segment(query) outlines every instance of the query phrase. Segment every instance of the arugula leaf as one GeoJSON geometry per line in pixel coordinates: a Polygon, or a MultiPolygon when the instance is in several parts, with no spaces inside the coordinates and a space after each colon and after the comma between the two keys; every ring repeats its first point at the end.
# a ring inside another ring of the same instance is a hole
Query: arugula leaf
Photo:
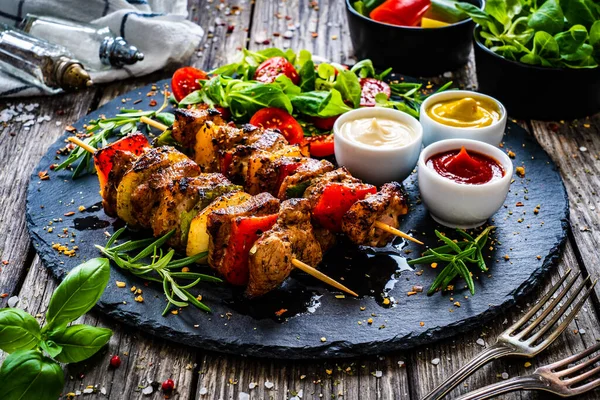
{"type": "Polygon", "coordinates": [[[18,350],[27,350],[35,348],[37,344],[41,339],[41,335],[39,323],[29,314],[22,310],[14,308],[0,309],[0,349],[7,353],[11,353],[18,350]]]}
{"type": "Polygon", "coordinates": [[[45,332],[57,327],[65,326],[69,322],[73,321],[89,311],[99,300],[108,282],[110,275],[109,261],[105,258],[94,258],[78,266],[68,273],[66,277],[55,291],[50,300],[46,316],[47,324],[42,331],[45,332]]]}
{"type": "Polygon", "coordinates": [[[298,112],[308,116],[321,117],[330,117],[339,115],[352,109],[344,103],[340,92],[335,89],[331,89],[331,91],[318,91],[306,92],[296,96],[291,97],[291,102],[293,106],[298,112]]]}
{"type": "Polygon", "coordinates": [[[65,363],[73,363],[80,362],[89,358],[102,348],[108,342],[112,335],[112,331],[109,329],[85,325],[73,325],[57,332],[53,332],[48,338],[61,347],[62,351],[54,357],[57,361],[65,363]]]}
{"type": "Polygon", "coordinates": [[[64,376],[60,365],[51,359],[42,355],[42,353],[36,350],[18,350],[7,357],[2,365],[0,369],[0,382],[2,382],[2,400],[22,400],[26,399],[45,400],[55,400],[59,397],[64,385],[64,376]]]}
{"type": "Polygon", "coordinates": [[[553,35],[562,31],[564,27],[564,15],[558,0],[546,0],[539,9],[534,12],[529,19],[528,26],[538,31],[542,31],[553,35]]]}

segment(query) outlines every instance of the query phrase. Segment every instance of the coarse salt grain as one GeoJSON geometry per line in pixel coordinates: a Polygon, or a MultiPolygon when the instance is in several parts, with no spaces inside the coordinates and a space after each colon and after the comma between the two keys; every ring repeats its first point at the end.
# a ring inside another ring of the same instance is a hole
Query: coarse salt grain
{"type": "Polygon", "coordinates": [[[476,343],[481,346],[484,347],[486,345],[484,340],[480,338],[478,339],[477,339],[476,343]]]}
{"type": "Polygon", "coordinates": [[[435,358],[431,360],[431,364],[436,365],[438,365],[440,362],[440,358],[435,358]]]}
{"type": "Polygon", "coordinates": [[[199,392],[200,396],[201,394],[202,396],[207,394],[208,393],[208,389],[206,387],[202,387],[199,392]]]}
{"type": "Polygon", "coordinates": [[[266,381],[264,385],[267,389],[272,389],[274,387],[274,383],[269,381],[266,381]]]}
{"type": "Polygon", "coordinates": [[[250,398],[249,394],[244,392],[239,392],[238,397],[239,400],[249,400],[250,398]]]}
{"type": "Polygon", "coordinates": [[[18,304],[20,300],[18,296],[13,296],[8,299],[7,304],[9,308],[14,308],[18,304]]]}
{"type": "Polygon", "coordinates": [[[142,389],[142,394],[147,396],[153,393],[154,390],[152,386],[150,385],[148,385],[148,386],[142,389]]]}
{"type": "Polygon", "coordinates": [[[509,376],[507,372],[503,372],[501,375],[502,379],[506,380],[507,378],[508,380],[509,376]]]}
{"type": "Polygon", "coordinates": [[[376,372],[375,370],[374,376],[377,378],[381,378],[382,376],[383,375],[381,370],[377,370],[376,372]]]}

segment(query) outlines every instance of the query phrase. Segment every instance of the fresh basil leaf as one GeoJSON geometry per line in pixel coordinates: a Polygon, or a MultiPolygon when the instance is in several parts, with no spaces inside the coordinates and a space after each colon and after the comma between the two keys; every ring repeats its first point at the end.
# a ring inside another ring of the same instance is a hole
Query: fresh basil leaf
{"type": "Polygon", "coordinates": [[[56,356],[60,354],[62,351],[62,347],[53,341],[51,340],[46,340],[41,342],[40,343],[40,347],[51,357],[56,359],[56,356]]]}
{"type": "Polygon", "coordinates": [[[18,350],[26,350],[33,349],[41,339],[41,333],[39,323],[29,314],[22,310],[14,308],[0,309],[0,349],[7,353],[11,353],[18,350]]]}
{"type": "Polygon", "coordinates": [[[335,81],[334,88],[339,91],[342,96],[343,100],[350,102],[353,106],[355,108],[359,107],[360,103],[361,95],[361,87],[358,79],[355,73],[348,70],[340,70],[335,81]]]}
{"type": "Polygon", "coordinates": [[[179,102],[179,106],[183,106],[193,104],[203,103],[203,95],[202,97],[203,91],[201,90],[197,90],[192,92],[185,97],[179,102]]]}
{"type": "Polygon", "coordinates": [[[171,113],[163,112],[156,114],[155,118],[164,124],[164,125],[168,126],[172,126],[175,120],[175,115],[171,113]]]}
{"type": "Polygon", "coordinates": [[[282,108],[291,114],[293,110],[292,104],[289,98],[277,84],[269,84],[255,83],[248,86],[240,86],[242,89],[232,89],[228,96],[229,108],[234,119],[248,118],[260,109],[270,107],[282,108]]]}
{"type": "Polygon", "coordinates": [[[339,115],[351,110],[353,109],[345,104],[339,91],[333,88],[330,92],[318,91],[307,92],[291,98],[292,104],[297,111],[305,115],[319,117],[330,117],[339,115]]]}
{"type": "Polygon", "coordinates": [[[538,31],[543,31],[549,34],[553,35],[563,31],[564,25],[564,15],[558,0],[546,0],[531,16],[528,22],[528,26],[538,31]]]}
{"type": "Polygon", "coordinates": [[[501,33],[496,21],[491,15],[472,4],[464,2],[459,2],[461,3],[457,3],[456,8],[466,13],[474,22],[478,24],[482,27],[484,31],[486,30],[496,36],[500,36],[501,33]]]}
{"type": "Polygon", "coordinates": [[[51,359],[42,355],[41,352],[34,350],[19,350],[9,355],[5,360],[0,369],[0,381],[2,384],[2,400],[56,400],[62,391],[64,384],[64,376],[60,365],[51,359]]]}
{"type": "Polygon", "coordinates": [[[94,258],[74,268],[65,278],[55,291],[50,300],[46,316],[47,324],[42,331],[47,331],[64,325],[78,318],[89,311],[99,300],[107,285],[110,277],[110,268],[108,259],[104,258],[94,258]]]}
{"type": "Polygon", "coordinates": [[[113,333],[110,329],[94,327],[87,325],[72,325],[61,331],[51,334],[49,338],[62,348],[62,352],[55,357],[56,360],[63,363],[76,363],[88,359],[102,348],[110,339],[113,333]]]}

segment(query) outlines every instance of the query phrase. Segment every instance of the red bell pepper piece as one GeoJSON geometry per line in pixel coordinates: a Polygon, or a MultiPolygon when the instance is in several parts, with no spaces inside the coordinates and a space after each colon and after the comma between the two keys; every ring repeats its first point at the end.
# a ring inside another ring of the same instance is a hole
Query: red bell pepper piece
{"type": "Polygon", "coordinates": [[[374,194],[378,191],[375,186],[363,183],[355,184],[332,182],[326,186],[312,211],[314,220],[321,226],[334,232],[341,232],[342,228],[342,218],[352,205],[358,201],[363,199],[369,194],[374,194]]]}
{"type": "Polygon", "coordinates": [[[94,154],[94,162],[97,173],[100,186],[102,192],[108,181],[108,177],[113,165],[112,160],[117,151],[129,152],[139,156],[151,147],[146,137],[142,133],[137,133],[125,137],[110,144],[98,150],[94,154]]]}
{"type": "Polygon", "coordinates": [[[227,151],[222,155],[220,169],[222,174],[226,176],[228,176],[232,162],[233,157],[231,152],[227,151]]]}
{"type": "Polygon", "coordinates": [[[370,18],[376,21],[401,26],[418,26],[423,16],[430,6],[430,0],[386,0],[386,1],[374,9],[370,14],[370,18]]]}
{"type": "Polygon", "coordinates": [[[286,177],[287,177],[294,173],[302,164],[299,162],[296,162],[292,163],[288,163],[281,165],[280,165],[278,177],[275,189],[274,188],[274,193],[278,193],[279,189],[281,186],[286,177]]]}
{"type": "Polygon", "coordinates": [[[249,252],[251,248],[262,233],[272,228],[278,218],[278,214],[257,217],[253,216],[247,217],[237,217],[232,222],[230,238],[227,247],[220,272],[229,283],[235,285],[247,285],[249,277],[249,268],[248,266],[249,252]]]}

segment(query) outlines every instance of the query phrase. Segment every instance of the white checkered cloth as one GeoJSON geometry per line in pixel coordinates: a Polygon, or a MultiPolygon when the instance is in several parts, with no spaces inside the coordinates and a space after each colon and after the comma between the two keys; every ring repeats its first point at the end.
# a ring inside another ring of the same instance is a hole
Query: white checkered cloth
{"type": "MultiPolygon", "coordinates": [[[[169,65],[181,64],[187,62],[202,39],[203,31],[201,27],[187,20],[187,0],[0,0],[0,22],[15,27],[29,13],[37,15],[50,16],[89,23],[102,27],[107,26],[118,36],[122,36],[132,45],[136,46],[145,56],[144,60],[122,68],[90,73],[95,83],[109,82],[147,74],[164,68],[169,65]]],[[[0,97],[30,96],[44,94],[40,89],[0,72],[0,97]]],[[[78,43],[77,38],[73,37],[75,47],[78,43]]]]}

